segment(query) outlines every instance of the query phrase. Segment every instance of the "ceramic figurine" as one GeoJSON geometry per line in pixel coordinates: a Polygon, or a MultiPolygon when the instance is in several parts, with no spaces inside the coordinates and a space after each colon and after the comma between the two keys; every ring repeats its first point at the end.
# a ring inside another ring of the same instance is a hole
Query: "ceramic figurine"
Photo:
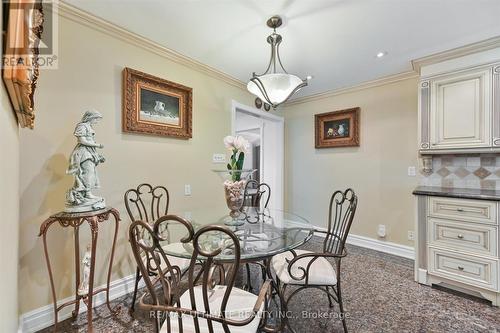
{"type": "Polygon", "coordinates": [[[97,149],[102,149],[104,145],[96,143],[94,136],[96,135],[93,126],[103,117],[97,110],[90,110],[85,112],[81,120],[75,127],[74,135],[77,139],[77,144],[71,155],[68,168],[66,173],[74,176],[74,184],[72,188],[67,191],[65,212],[84,212],[97,210],[105,208],[105,200],[92,194],[92,190],[99,188],[99,180],[96,168],[99,164],[105,161],[104,157],[97,152],[97,149]]]}
{"type": "Polygon", "coordinates": [[[78,288],[78,294],[81,295],[88,295],[89,285],[90,268],[91,262],[91,246],[92,245],[88,244],[86,250],[86,251],[82,259],[82,266],[83,278],[78,288]]]}

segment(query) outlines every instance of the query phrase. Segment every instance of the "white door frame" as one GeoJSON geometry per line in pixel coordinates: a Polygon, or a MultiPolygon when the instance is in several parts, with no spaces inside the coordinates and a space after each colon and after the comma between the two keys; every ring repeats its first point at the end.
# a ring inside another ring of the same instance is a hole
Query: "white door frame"
{"type": "MultiPolygon", "coordinates": [[[[280,182],[282,187],[272,192],[276,193],[276,201],[272,206],[277,209],[284,209],[284,118],[258,109],[238,102],[232,99],[231,112],[231,134],[235,136],[236,116],[237,111],[245,113],[264,119],[270,120],[278,124],[278,136],[281,140],[281,144],[278,144],[278,155],[276,160],[278,165],[276,167],[282,170],[280,182]]],[[[261,134],[262,146],[264,145],[264,137],[262,132],[261,134]]],[[[263,162],[263,155],[261,151],[261,167],[263,162]]]]}

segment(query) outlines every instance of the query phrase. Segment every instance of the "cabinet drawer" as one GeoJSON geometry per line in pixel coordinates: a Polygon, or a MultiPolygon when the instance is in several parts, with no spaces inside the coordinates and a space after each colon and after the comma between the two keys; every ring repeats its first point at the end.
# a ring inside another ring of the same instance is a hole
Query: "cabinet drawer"
{"type": "Polygon", "coordinates": [[[481,255],[497,256],[497,227],[493,226],[474,223],[461,222],[450,220],[445,220],[430,218],[428,220],[428,234],[429,245],[432,245],[456,249],[456,250],[475,253],[481,255]]]}
{"type": "Polygon", "coordinates": [[[498,263],[496,260],[464,255],[457,253],[429,247],[428,250],[429,273],[452,280],[471,285],[492,290],[498,290],[497,281],[498,263]]]}
{"type": "Polygon", "coordinates": [[[434,217],[467,221],[493,224],[497,224],[497,206],[496,202],[483,200],[477,200],[461,199],[438,197],[429,197],[429,216],[434,217]]]}

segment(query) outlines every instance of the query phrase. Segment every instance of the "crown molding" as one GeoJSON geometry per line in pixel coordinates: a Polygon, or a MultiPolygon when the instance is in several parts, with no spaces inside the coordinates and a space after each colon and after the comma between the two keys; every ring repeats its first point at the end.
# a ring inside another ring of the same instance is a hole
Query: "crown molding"
{"type": "Polygon", "coordinates": [[[478,42],[459,47],[427,56],[412,60],[412,67],[415,72],[420,73],[421,67],[452,59],[476,53],[489,50],[500,47],[500,35],[495,37],[491,38],[478,42]]]}
{"type": "Polygon", "coordinates": [[[414,71],[408,71],[388,76],[373,80],[364,82],[360,84],[344,88],[332,90],[299,98],[289,101],[284,104],[285,107],[290,106],[316,101],[344,94],[359,91],[376,87],[393,83],[409,79],[418,77],[418,73],[414,71]]]}
{"type": "Polygon", "coordinates": [[[149,39],[134,33],[115,24],[100,18],[90,13],[80,9],[63,1],[59,1],[57,7],[59,16],[80,24],[110,36],[158,55],[162,57],[210,76],[223,81],[231,85],[246,91],[246,84],[240,80],[235,78],[228,74],[200,62],[182,54],[159,44],[149,39]]]}

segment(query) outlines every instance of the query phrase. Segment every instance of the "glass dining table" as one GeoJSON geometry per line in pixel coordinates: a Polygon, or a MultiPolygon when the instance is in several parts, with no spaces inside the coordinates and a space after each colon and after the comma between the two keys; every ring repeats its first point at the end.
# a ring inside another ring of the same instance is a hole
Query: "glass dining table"
{"type": "MultiPolygon", "coordinates": [[[[239,241],[240,249],[240,263],[262,261],[275,255],[297,248],[310,240],[314,232],[313,226],[304,218],[286,211],[264,208],[249,207],[242,210],[239,218],[243,224],[236,226],[230,226],[225,223],[232,219],[229,215],[215,218],[201,211],[191,213],[192,217],[188,219],[192,224],[195,232],[207,225],[215,225],[224,226],[234,232],[239,241]]],[[[222,262],[234,260],[234,250],[229,244],[234,244],[226,234],[216,231],[204,233],[200,243],[204,250],[223,249],[215,259],[222,262]]],[[[178,242],[184,235],[176,234],[170,229],[168,233],[171,239],[162,245],[165,254],[176,257],[190,259],[194,250],[192,242],[184,243],[178,242]]]]}

